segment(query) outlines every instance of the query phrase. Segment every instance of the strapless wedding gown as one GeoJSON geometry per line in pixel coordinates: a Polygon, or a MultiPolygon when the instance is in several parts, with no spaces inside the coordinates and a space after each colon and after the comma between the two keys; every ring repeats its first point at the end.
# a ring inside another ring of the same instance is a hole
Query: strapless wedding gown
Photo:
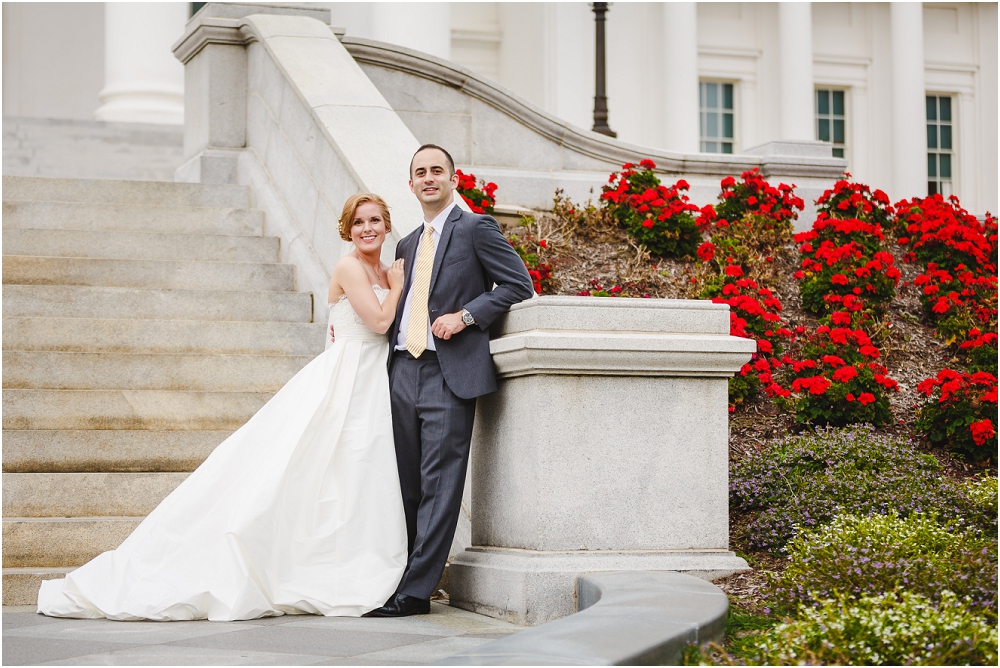
{"type": "MultiPolygon", "coordinates": [[[[406,530],[394,450],[387,373],[388,340],[365,326],[344,297],[331,307],[330,322],[335,326],[336,342],[299,372],[241,428],[229,437],[137,527],[118,549],[104,553],[60,580],[43,581],[37,602],[39,613],[58,617],[167,620],[239,620],[286,614],[359,616],[383,604],[395,591],[407,561],[406,530]]],[[[389,291],[373,285],[380,302],[389,291]]]]}

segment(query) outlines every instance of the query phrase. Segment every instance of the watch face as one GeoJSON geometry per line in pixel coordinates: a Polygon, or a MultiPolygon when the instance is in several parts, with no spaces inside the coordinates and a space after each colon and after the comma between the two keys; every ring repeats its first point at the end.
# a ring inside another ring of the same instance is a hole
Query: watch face
{"type": "Polygon", "coordinates": [[[473,317],[470,312],[465,311],[462,315],[463,322],[467,325],[471,325],[475,322],[473,317]]]}

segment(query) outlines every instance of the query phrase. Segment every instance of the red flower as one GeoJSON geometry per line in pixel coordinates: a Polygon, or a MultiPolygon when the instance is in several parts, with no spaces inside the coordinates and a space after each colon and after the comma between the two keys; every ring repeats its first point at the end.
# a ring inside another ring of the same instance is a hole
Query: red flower
{"type": "Polygon", "coordinates": [[[644,220],[643,219],[642,226],[646,228],[651,228],[654,226],[654,222],[652,219],[648,218],[644,220]]]}
{"type": "Polygon", "coordinates": [[[876,399],[874,395],[870,393],[865,392],[858,397],[858,401],[863,405],[867,405],[876,401],[876,399]]]}
{"type": "Polygon", "coordinates": [[[974,441],[977,446],[982,446],[991,438],[995,435],[996,430],[992,422],[988,419],[984,419],[973,423],[969,426],[974,441]]]}
{"type": "Polygon", "coordinates": [[[539,240],[538,245],[543,248],[547,249],[548,248],[548,244],[546,240],[542,239],[543,240],[539,240]]]}
{"type": "Polygon", "coordinates": [[[830,278],[832,284],[839,285],[848,285],[848,279],[845,275],[841,274],[835,274],[830,278]]]}
{"type": "Polygon", "coordinates": [[[728,265],[725,269],[725,275],[735,277],[743,276],[744,273],[742,268],[737,265],[728,265]]]}
{"type": "Polygon", "coordinates": [[[712,260],[715,254],[715,246],[710,242],[703,242],[698,248],[696,252],[699,258],[704,262],[708,262],[712,260]]]}
{"type": "Polygon", "coordinates": [[[852,366],[845,366],[836,370],[833,375],[833,379],[839,382],[846,383],[858,376],[857,370],[852,366]]]}

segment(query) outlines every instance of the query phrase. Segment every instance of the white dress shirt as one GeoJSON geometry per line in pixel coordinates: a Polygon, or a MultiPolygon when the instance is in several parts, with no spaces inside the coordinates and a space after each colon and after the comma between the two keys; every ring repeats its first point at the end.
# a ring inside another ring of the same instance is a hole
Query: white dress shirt
{"type": "MultiPolygon", "coordinates": [[[[413,284],[412,281],[406,294],[395,349],[400,351],[405,349],[407,327],[409,320],[411,303],[413,294],[413,284]]],[[[440,240],[442,227],[456,204],[453,202],[440,213],[429,223],[433,228],[432,238],[435,254],[440,240]]],[[[430,330],[431,319],[428,317],[428,327],[427,350],[436,351],[434,337],[430,330]]],[[[423,229],[418,239],[414,262],[419,257],[420,247],[423,242],[423,229]]],[[[416,266],[405,268],[408,273],[415,271],[416,266]]],[[[424,220],[424,225],[429,224],[424,220]]]]}

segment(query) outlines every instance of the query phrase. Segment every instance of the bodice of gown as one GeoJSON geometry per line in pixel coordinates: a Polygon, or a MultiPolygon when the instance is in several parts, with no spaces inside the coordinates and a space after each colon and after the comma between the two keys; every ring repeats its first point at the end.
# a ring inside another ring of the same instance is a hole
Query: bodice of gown
{"type": "MultiPolygon", "coordinates": [[[[337,302],[329,305],[330,309],[329,324],[334,327],[336,339],[337,341],[358,340],[382,343],[387,341],[387,336],[373,331],[363,322],[354,309],[344,294],[337,302]]],[[[384,302],[390,291],[374,283],[372,288],[380,304],[384,302]]]]}

